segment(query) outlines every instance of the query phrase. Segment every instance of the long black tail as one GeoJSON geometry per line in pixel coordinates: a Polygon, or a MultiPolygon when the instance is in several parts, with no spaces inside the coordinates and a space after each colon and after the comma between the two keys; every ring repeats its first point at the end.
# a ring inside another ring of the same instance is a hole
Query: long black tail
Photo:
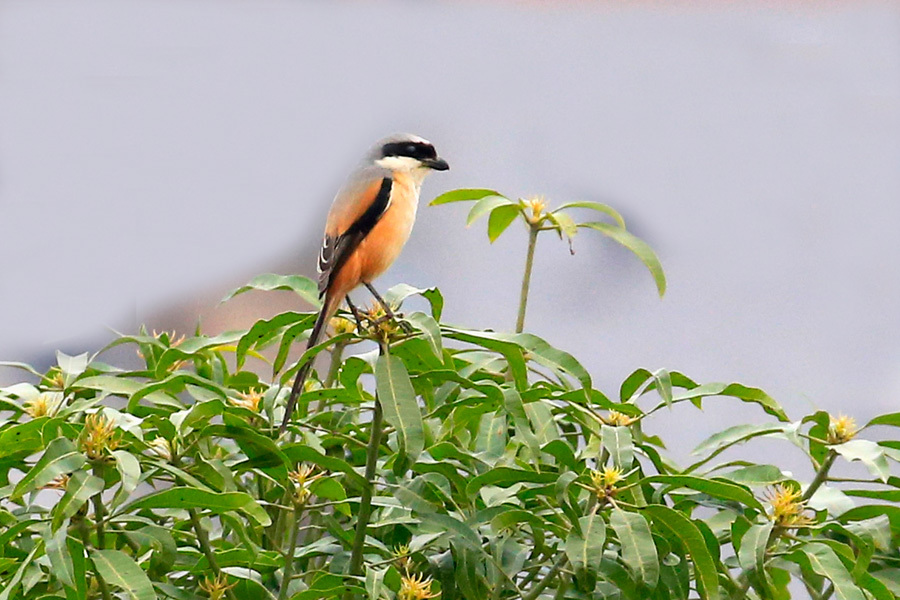
{"type": "MultiPolygon", "coordinates": [[[[313,365],[314,359],[310,359],[302,365],[296,374],[285,410],[284,417],[280,429],[280,433],[284,432],[293,415],[297,400],[313,365]]],[[[318,344],[325,330],[325,326],[333,310],[327,297],[324,304],[323,304],[309,338],[306,348],[307,350],[318,344]]]]}

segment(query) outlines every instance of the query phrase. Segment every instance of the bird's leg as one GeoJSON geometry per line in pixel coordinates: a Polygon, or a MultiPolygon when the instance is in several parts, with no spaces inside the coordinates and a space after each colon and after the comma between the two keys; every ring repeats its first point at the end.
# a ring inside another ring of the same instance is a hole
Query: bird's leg
{"type": "Polygon", "coordinates": [[[372,294],[385,311],[386,318],[394,321],[400,325],[405,331],[409,331],[412,328],[406,323],[399,320],[397,316],[392,310],[388,304],[377,291],[372,284],[368,282],[363,282],[366,287],[372,294]]]}
{"type": "Polygon", "coordinates": [[[363,331],[362,320],[362,316],[357,307],[353,303],[349,295],[346,295],[345,299],[351,312],[353,315],[357,325],[357,329],[360,335],[361,335],[363,331]]]}

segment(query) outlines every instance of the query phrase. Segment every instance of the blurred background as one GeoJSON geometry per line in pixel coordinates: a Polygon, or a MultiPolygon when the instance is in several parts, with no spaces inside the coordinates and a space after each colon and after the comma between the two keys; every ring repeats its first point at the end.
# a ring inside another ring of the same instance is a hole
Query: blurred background
{"type": "MultiPolygon", "coordinates": [[[[300,302],[288,294],[249,295],[218,308],[221,295],[261,272],[313,274],[324,218],[336,188],[373,141],[395,131],[413,131],[431,140],[453,168],[426,181],[418,222],[404,255],[378,283],[381,290],[399,282],[440,288],[446,299],[445,320],[465,326],[512,330],[525,252],[525,228],[515,227],[491,246],[481,224],[465,229],[466,206],[424,207],[435,195],[457,187],[490,187],[510,196],[544,194],[552,205],[580,199],[608,202],[622,211],[631,229],[657,249],[669,278],[669,293],[660,301],[645,267],[622,247],[589,232],[577,236],[574,257],[565,244],[547,235],[539,243],[526,328],[579,357],[609,396],[636,367],[677,369],[702,382],[735,381],[764,388],[796,418],[819,407],[863,420],[900,406],[900,8],[898,2],[394,2],[0,0],[0,358],[49,366],[57,348],[72,353],[99,349],[116,331],[133,332],[141,325],[190,332],[200,317],[207,333],[242,327],[300,302]]],[[[759,408],[712,400],[703,419],[687,406],[657,418],[655,428],[680,429],[685,451],[719,427],[766,418],[759,408]]],[[[0,368],[0,385],[14,382],[21,373],[0,368]]]]}

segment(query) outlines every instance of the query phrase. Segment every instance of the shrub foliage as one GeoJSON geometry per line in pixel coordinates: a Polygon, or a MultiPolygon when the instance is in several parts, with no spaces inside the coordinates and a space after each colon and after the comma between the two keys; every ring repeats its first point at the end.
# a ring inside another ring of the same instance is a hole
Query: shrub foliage
{"type": "MultiPolygon", "coordinates": [[[[109,346],[133,346],[142,364],[130,370],[103,363],[104,353],[65,356],[45,374],[10,362],[29,373],[0,394],[0,598],[263,599],[380,598],[406,600],[598,598],[645,599],[789,598],[791,590],[817,599],[888,600],[900,593],[900,479],[890,473],[900,458],[900,413],[884,415],[859,428],[851,419],[820,412],[793,419],[764,391],[737,383],[699,383],[677,371],[638,369],[610,397],[594,387],[590,374],[575,357],[522,330],[536,236],[550,230],[570,240],[581,227],[597,231],[632,249],[650,270],[661,294],[666,286],[659,262],[648,246],[627,232],[619,214],[600,204],[574,203],[550,213],[539,199],[512,201],[490,190],[458,190],[434,202],[474,201],[470,222],[486,214],[492,241],[518,218],[530,231],[518,333],[473,330],[442,323],[443,298],[438,290],[396,286],[386,296],[393,305],[408,307],[401,323],[384,320],[375,308],[360,326],[342,317],[334,321],[335,336],[292,362],[289,351],[313,326],[315,313],[289,312],[259,321],[247,331],[185,337],[167,333],[122,336],[109,346]],[[697,446],[692,464],[681,466],[665,455],[667,411],[699,409],[704,402],[744,402],[759,407],[756,424],[733,424],[697,446]],[[796,479],[777,465],[756,463],[751,449],[735,460],[746,443],[765,436],[809,457],[809,477],[796,479]],[[299,365],[321,353],[319,376],[309,381],[287,434],[277,431],[290,382],[299,365]],[[599,211],[612,221],[575,224],[570,209],[599,211]],[[867,475],[837,478],[837,464],[859,461],[867,475]]],[[[288,289],[315,303],[315,283],[298,276],[263,275],[236,291],[288,289]]]]}

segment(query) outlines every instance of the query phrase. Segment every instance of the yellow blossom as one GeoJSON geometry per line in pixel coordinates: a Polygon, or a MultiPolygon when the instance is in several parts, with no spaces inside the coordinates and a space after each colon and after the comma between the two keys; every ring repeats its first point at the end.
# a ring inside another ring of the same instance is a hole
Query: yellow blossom
{"type": "Polygon", "coordinates": [[[25,402],[23,407],[26,413],[33,418],[37,418],[46,416],[51,417],[55,416],[61,407],[64,396],[62,392],[43,392],[25,402]]]}
{"type": "Polygon", "coordinates": [[[766,493],[766,498],[772,508],[771,518],[778,527],[803,527],[813,523],[806,513],[807,509],[802,499],[801,491],[782,484],[777,484],[766,493]]]}
{"type": "Polygon", "coordinates": [[[323,476],[323,473],[315,473],[315,467],[310,465],[302,464],[289,473],[289,478],[294,484],[295,489],[293,495],[294,503],[298,505],[302,505],[306,503],[312,494],[310,487],[313,482],[323,476]]]}
{"type": "Polygon", "coordinates": [[[61,474],[53,479],[53,480],[44,486],[44,489],[56,489],[64,491],[66,490],[68,483],[70,479],[70,475],[66,474],[61,474]]]}
{"type": "Polygon", "coordinates": [[[335,335],[346,333],[353,333],[356,329],[356,324],[349,319],[341,317],[333,317],[330,321],[331,326],[334,331],[335,335]]]}
{"type": "Polygon", "coordinates": [[[855,420],[851,417],[841,414],[836,418],[831,415],[826,440],[830,444],[840,444],[852,440],[858,431],[855,420]]]}
{"type": "Polygon", "coordinates": [[[431,592],[432,579],[419,574],[411,575],[408,574],[401,577],[401,584],[398,596],[398,600],[424,600],[438,597],[441,592],[431,592]]]}
{"type": "Polygon", "coordinates": [[[263,394],[259,391],[255,389],[251,389],[248,393],[238,393],[238,398],[233,398],[229,397],[229,401],[232,405],[250,410],[258,413],[261,400],[263,399],[263,394]]]}
{"type": "Polygon", "coordinates": [[[605,418],[601,418],[605,424],[612,426],[627,426],[633,423],[636,420],[623,413],[614,410],[610,410],[605,418]]]}
{"type": "Polygon", "coordinates": [[[176,334],[175,330],[170,332],[166,331],[157,332],[156,330],[153,330],[152,334],[154,338],[162,341],[168,345],[168,347],[176,347],[185,341],[186,337],[183,333],[180,338],[176,338],[176,334]],[[162,339],[164,335],[166,339],[162,339]]]}
{"type": "Polygon", "coordinates": [[[209,595],[210,600],[220,600],[226,595],[227,591],[234,587],[237,583],[227,584],[227,576],[221,573],[214,578],[215,579],[206,578],[198,586],[209,595]]]}
{"type": "Polygon", "coordinates": [[[546,207],[546,202],[544,196],[534,196],[524,201],[525,206],[531,210],[531,216],[529,220],[533,223],[536,223],[541,217],[546,207]]]}
{"type": "Polygon", "coordinates": [[[172,459],[173,454],[171,445],[169,441],[162,437],[156,437],[148,443],[149,450],[167,461],[172,459]]]}
{"type": "Polygon", "coordinates": [[[393,550],[393,554],[397,564],[407,575],[411,566],[410,549],[408,545],[399,545],[393,550]]]}
{"type": "Polygon", "coordinates": [[[616,484],[623,480],[623,474],[622,470],[614,467],[604,467],[602,471],[598,470],[591,470],[590,475],[593,486],[593,490],[598,499],[603,500],[611,496],[614,496],[617,491],[616,484]]]}
{"type": "Polygon", "coordinates": [[[91,460],[102,458],[107,450],[115,450],[118,446],[119,441],[116,437],[116,429],[115,424],[100,413],[95,413],[85,417],[85,425],[81,437],[81,447],[91,460]]]}

